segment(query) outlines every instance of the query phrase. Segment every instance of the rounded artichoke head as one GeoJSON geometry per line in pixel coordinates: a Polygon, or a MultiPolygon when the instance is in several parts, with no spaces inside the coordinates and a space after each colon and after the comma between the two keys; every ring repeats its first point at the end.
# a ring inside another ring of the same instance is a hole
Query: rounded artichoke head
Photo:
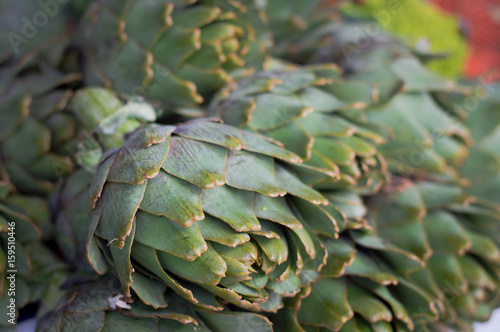
{"type": "Polygon", "coordinates": [[[343,82],[337,82],[338,87],[342,87],[341,94],[344,100],[353,102],[363,100],[368,107],[351,110],[347,113],[351,121],[370,128],[387,139],[377,149],[386,158],[389,168],[393,173],[410,175],[423,174],[455,174],[455,169],[465,161],[472,138],[468,130],[455,115],[454,109],[436,99],[434,94],[453,91],[457,93],[467,93],[469,90],[428,71],[416,58],[410,56],[398,57],[385,66],[368,71],[346,74],[343,82]]]}
{"type": "Polygon", "coordinates": [[[283,143],[285,148],[296,153],[304,160],[304,164],[327,170],[336,175],[337,179],[330,177],[320,178],[314,177],[307,178],[307,183],[321,189],[335,189],[355,186],[366,191],[375,191],[385,182],[386,164],[384,159],[377,151],[377,145],[385,141],[384,137],[374,131],[368,126],[357,125],[358,120],[352,121],[349,114],[355,109],[364,108],[372,97],[367,90],[356,90],[356,86],[350,85],[342,79],[340,70],[333,64],[303,67],[289,67],[261,72],[232,84],[221,90],[210,105],[211,114],[221,118],[225,123],[259,133],[283,143]]]}
{"type": "Polygon", "coordinates": [[[371,200],[370,220],[380,236],[414,254],[426,262],[425,269],[412,271],[406,275],[408,279],[424,289],[433,300],[438,311],[436,318],[449,325],[470,326],[471,322],[484,319],[495,307],[500,281],[499,267],[500,257],[498,232],[500,219],[498,209],[490,204],[479,204],[472,198],[464,194],[458,184],[450,181],[421,181],[415,184],[406,179],[406,184],[395,188],[371,200]]]}
{"type": "MultiPolygon", "coordinates": [[[[470,135],[459,119],[453,118],[454,108],[435,100],[435,94],[453,91],[463,93],[468,91],[455,83],[432,72],[424,66],[425,58],[388,34],[381,32],[370,34],[362,32],[370,28],[369,24],[357,20],[333,21],[319,12],[314,21],[303,33],[293,37],[287,42],[276,41],[278,45],[285,44],[287,48],[278,47],[285,59],[307,64],[335,62],[343,69],[347,83],[343,96],[345,101],[364,101],[373,106],[348,113],[351,119],[368,125],[386,138],[388,142],[380,147],[380,152],[386,157],[390,170],[395,173],[406,174],[451,173],[451,169],[460,166],[468,156],[468,149],[472,141],[470,135]]],[[[271,18],[280,17],[270,14],[271,18]]],[[[274,24],[272,18],[270,25],[274,24]]]]}
{"type": "Polygon", "coordinates": [[[338,229],[334,217],[340,213],[328,204],[326,198],[302,182],[294,171],[301,168],[304,173],[324,175],[320,170],[298,164],[300,157],[262,136],[215,122],[209,119],[199,119],[176,126],[150,125],[136,131],[120,149],[111,152],[103,157],[91,185],[91,237],[88,246],[89,259],[98,272],[103,273],[112,265],[120,276],[124,295],[129,296],[132,289],[146,303],[155,307],[166,306],[162,293],[168,288],[190,302],[211,310],[221,310],[218,300],[223,299],[238,306],[249,309],[274,311],[281,306],[281,297],[295,295],[302,286],[314,279],[324,262],[327,253],[307,222],[334,238],[338,229]]]}
{"type": "Polygon", "coordinates": [[[340,239],[321,239],[328,252],[327,264],[321,270],[319,279],[303,288],[293,299],[287,300],[285,308],[270,316],[276,330],[306,330],[311,326],[343,331],[384,330],[423,330],[441,326],[451,326],[464,331],[471,331],[472,322],[486,320],[497,304],[499,283],[498,264],[500,255],[498,249],[498,212],[490,207],[473,204],[457,185],[452,183],[426,181],[415,184],[408,180],[400,180],[385,188],[383,193],[368,202],[368,213],[370,224],[359,222],[365,212],[353,213],[356,209],[350,210],[338,202],[347,202],[347,195],[336,197],[337,193],[324,195],[331,202],[336,202],[336,207],[346,212],[347,220],[357,218],[358,223],[343,222],[350,227],[341,227],[340,239]]]}
{"type": "Polygon", "coordinates": [[[208,95],[227,83],[233,80],[232,75],[238,76],[249,70],[261,67],[270,44],[268,33],[265,27],[266,21],[260,1],[214,1],[210,0],[168,1],[153,0],[125,2],[107,0],[94,2],[89,9],[81,29],[81,44],[86,56],[85,80],[90,85],[102,85],[127,94],[141,95],[169,106],[192,106],[202,103],[204,95],[208,95]]]}
{"type": "Polygon", "coordinates": [[[228,330],[235,331],[256,331],[272,332],[271,324],[266,317],[252,313],[233,311],[228,310],[222,313],[212,312],[197,308],[174,295],[169,297],[170,301],[168,308],[155,309],[147,306],[140,302],[128,304],[125,299],[120,293],[120,282],[118,278],[112,275],[106,275],[95,281],[79,285],[70,289],[61,300],[55,310],[42,317],[38,323],[37,328],[39,332],[52,331],[69,332],[77,330],[90,331],[116,331],[120,330],[156,332],[165,331],[194,331],[212,332],[228,330]]]}

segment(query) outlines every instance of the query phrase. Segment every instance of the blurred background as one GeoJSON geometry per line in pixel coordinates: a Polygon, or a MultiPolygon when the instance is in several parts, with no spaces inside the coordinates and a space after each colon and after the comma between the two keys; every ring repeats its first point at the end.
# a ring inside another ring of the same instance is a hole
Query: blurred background
{"type": "Polygon", "coordinates": [[[484,75],[496,69],[496,80],[499,78],[498,69],[500,66],[500,0],[476,0],[472,1],[460,0],[432,0],[436,5],[445,12],[450,14],[456,17],[464,31],[468,47],[468,52],[463,74],[467,77],[472,78],[480,75],[484,75]]]}
{"type": "Polygon", "coordinates": [[[462,78],[473,79],[480,77],[486,81],[498,81],[500,77],[500,0],[362,0],[343,5],[344,12],[354,16],[373,19],[379,23],[381,28],[395,34],[412,45],[418,50],[442,55],[444,59],[431,62],[428,66],[435,71],[454,79],[462,78]]]}

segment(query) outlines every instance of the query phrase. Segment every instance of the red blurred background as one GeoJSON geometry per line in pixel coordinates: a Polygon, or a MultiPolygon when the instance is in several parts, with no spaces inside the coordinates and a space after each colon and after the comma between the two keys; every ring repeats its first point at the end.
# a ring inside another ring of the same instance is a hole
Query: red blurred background
{"type": "Polygon", "coordinates": [[[481,75],[491,81],[496,81],[500,80],[500,0],[431,0],[444,10],[457,16],[460,20],[466,34],[469,46],[469,56],[466,66],[464,75],[468,78],[474,78],[481,75]]]}

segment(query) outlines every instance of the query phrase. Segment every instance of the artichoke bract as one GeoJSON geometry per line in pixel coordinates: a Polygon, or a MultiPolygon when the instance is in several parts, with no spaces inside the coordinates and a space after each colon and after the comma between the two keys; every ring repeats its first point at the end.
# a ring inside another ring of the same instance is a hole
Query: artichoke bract
{"type": "Polygon", "coordinates": [[[413,330],[420,315],[437,315],[433,310],[434,304],[431,298],[419,286],[403,277],[401,273],[421,268],[426,264],[417,255],[401,248],[393,241],[377,236],[365,217],[367,209],[360,197],[352,193],[347,194],[338,192],[333,195],[327,195],[331,203],[344,213],[338,220],[340,235],[339,239],[321,238],[328,252],[327,263],[322,269],[317,280],[304,288],[293,299],[286,301],[285,308],[270,317],[276,331],[305,330],[309,327],[339,331],[363,331],[367,329],[391,331],[393,326],[402,331],[413,330]]]}
{"type": "Polygon", "coordinates": [[[89,188],[93,174],[84,169],[79,169],[68,176],[60,186],[53,200],[53,205],[56,208],[54,228],[54,238],[65,260],[78,269],[82,271],[93,271],[86,257],[86,247],[88,239],[89,215],[89,209],[90,201],[89,188]]]}
{"type": "Polygon", "coordinates": [[[83,88],[74,94],[69,103],[68,107],[72,114],[76,119],[81,132],[80,136],[76,140],[73,155],[78,165],[93,173],[103,152],[119,147],[124,143],[126,134],[132,132],[142,124],[155,121],[157,117],[157,111],[149,104],[139,97],[127,97],[123,98],[111,91],[103,88],[83,88]]]}
{"type": "Polygon", "coordinates": [[[41,319],[38,324],[36,331],[41,332],[48,331],[69,332],[77,330],[90,331],[116,331],[120,330],[133,331],[141,330],[154,332],[167,331],[201,331],[206,332],[230,330],[239,331],[272,332],[271,324],[266,317],[247,312],[228,311],[220,313],[201,310],[172,295],[168,298],[171,300],[168,308],[153,309],[140,302],[129,304],[119,295],[120,289],[120,281],[115,276],[107,275],[94,282],[90,282],[73,287],[63,297],[55,310],[41,319]]]}
{"type": "Polygon", "coordinates": [[[102,85],[127,94],[141,95],[169,106],[192,106],[202,103],[204,95],[208,95],[246,71],[261,67],[270,45],[263,5],[258,1],[224,1],[206,0],[171,1],[153,0],[125,2],[112,0],[95,1],[90,7],[82,26],[81,39],[82,48],[86,56],[85,81],[91,85],[102,85]]]}
{"type": "Polygon", "coordinates": [[[131,289],[145,302],[157,308],[167,305],[162,294],[166,287],[190,302],[211,310],[220,310],[219,298],[246,309],[275,311],[282,306],[280,297],[296,295],[302,286],[312,281],[326,258],[326,251],[307,223],[323,224],[332,237],[336,237],[335,220],[330,207],[326,198],[302,182],[294,172],[299,169],[306,173],[323,175],[322,170],[299,164],[300,158],[265,137],[206,119],[198,119],[176,126],[149,125],[134,132],[121,148],[106,154],[101,161],[90,187],[92,209],[88,253],[92,266],[102,274],[112,265],[119,274],[125,296],[131,296],[131,289]]]}
{"type": "MultiPolygon", "coordinates": [[[[434,93],[446,91],[468,92],[468,89],[456,86],[453,82],[441,78],[423,67],[415,57],[404,56],[396,59],[386,66],[365,72],[353,73],[346,77],[347,82],[365,90],[367,101],[374,88],[379,91],[378,98],[372,100],[369,107],[349,113],[352,121],[359,121],[369,124],[378,129],[378,133],[386,137],[386,143],[379,147],[379,151],[387,159],[390,171],[396,174],[408,175],[425,174],[447,174],[453,177],[456,173],[455,169],[465,161],[468,155],[468,149],[472,142],[471,136],[468,130],[454,114],[451,109],[440,103],[434,98],[434,93]]],[[[344,98],[349,101],[349,94],[345,94],[344,98]]]]}
{"type": "Polygon", "coordinates": [[[285,148],[296,153],[304,160],[304,164],[328,170],[337,176],[337,180],[330,177],[307,177],[306,182],[322,189],[331,189],[351,187],[355,186],[368,192],[377,190],[385,181],[387,167],[384,159],[377,151],[377,146],[385,141],[384,137],[354,121],[350,121],[348,115],[351,110],[366,107],[366,102],[362,99],[356,101],[357,94],[353,94],[351,100],[345,102],[343,94],[347,93],[339,68],[332,64],[314,66],[298,67],[291,66],[262,72],[229,85],[217,94],[210,106],[211,114],[221,118],[225,123],[267,136],[283,143],[285,148]]]}
{"type": "Polygon", "coordinates": [[[500,86],[497,84],[486,86],[475,86],[475,94],[471,96],[467,96],[453,95],[446,98],[456,108],[458,113],[464,113],[467,117],[466,124],[472,135],[476,145],[471,147],[470,156],[459,171],[470,181],[469,186],[464,189],[468,194],[473,195],[483,200],[496,205],[496,208],[500,211],[500,169],[500,153],[497,140],[500,135],[500,96],[499,98],[500,86]]]}

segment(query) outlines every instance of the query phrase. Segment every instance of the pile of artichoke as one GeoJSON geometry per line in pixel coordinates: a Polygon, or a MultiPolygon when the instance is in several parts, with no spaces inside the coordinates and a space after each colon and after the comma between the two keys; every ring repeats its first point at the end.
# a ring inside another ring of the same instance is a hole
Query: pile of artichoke
{"type": "Polygon", "coordinates": [[[344,15],[340,8],[342,1],[128,0],[33,1],[19,0],[0,3],[0,99],[0,330],[15,332],[18,322],[36,316],[37,331],[346,331],[472,331],[472,323],[487,320],[500,301],[500,87],[469,82],[453,82],[430,71],[425,62],[438,57],[414,49],[384,31],[358,36],[375,23],[344,15]]]}

